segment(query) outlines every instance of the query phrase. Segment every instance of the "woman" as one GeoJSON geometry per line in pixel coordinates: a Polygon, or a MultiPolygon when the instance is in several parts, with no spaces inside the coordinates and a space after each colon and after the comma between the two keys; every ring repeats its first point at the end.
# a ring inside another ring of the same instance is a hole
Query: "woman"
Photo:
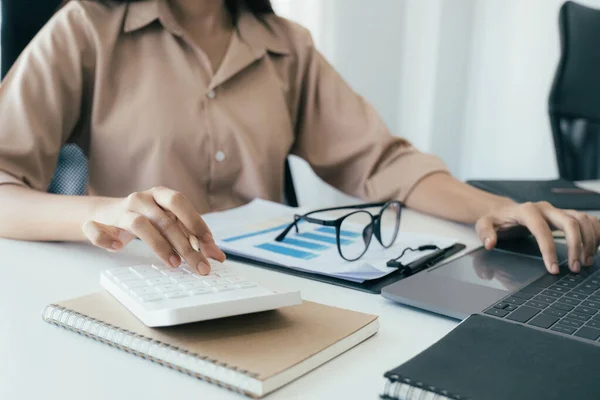
{"type": "Polygon", "coordinates": [[[235,207],[257,197],[281,201],[284,159],[290,152],[306,159],[321,178],[347,193],[369,200],[398,199],[415,209],[463,223],[474,224],[487,249],[494,248],[499,234],[531,231],[539,243],[549,273],[559,272],[550,226],[565,230],[569,249],[569,268],[575,272],[592,262],[599,243],[600,223],[584,214],[559,210],[546,203],[521,204],[474,189],[451,177],[440,160],[415,150],[403,139],[392,137],[373,108],[355,94],[316,50],[306,30],[273,14],[269,0],[125,0],[117,1],[70,1],[29,45],[0,87],[0,236],[28,240],[87,240],[110,251],[118,251],[136,236],[143,240],[170,266],[179,266],[182,257],[204,274],[210,271],[206,258],[225,259],[198,213],[235,207]],[[81,145],[89,160],[89,197],[57,196],[45,193],[53,173],[60,147],[68,141],[81,145]],[[188,238],[194,235],[200,239],[201,252],[194,252],[188,238]]]}

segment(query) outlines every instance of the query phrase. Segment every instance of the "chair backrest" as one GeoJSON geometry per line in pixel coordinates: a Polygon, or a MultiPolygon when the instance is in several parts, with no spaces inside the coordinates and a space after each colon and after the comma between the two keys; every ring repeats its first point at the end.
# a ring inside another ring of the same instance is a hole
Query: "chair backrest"
{"type": "Polygon", "coordinates": [[[568,0],[560,9],[559,20],[561,47],[561,56],[549,98],[549,114],[552,129],[560,177],[566,179],[573,180],[600,179],[600,10],[587,7],[568,0]]]}

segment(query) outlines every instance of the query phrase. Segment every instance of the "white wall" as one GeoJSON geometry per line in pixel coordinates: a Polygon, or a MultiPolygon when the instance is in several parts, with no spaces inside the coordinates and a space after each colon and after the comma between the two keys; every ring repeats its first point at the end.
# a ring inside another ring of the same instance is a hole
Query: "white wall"
{"type": "MultiPolygon", "coordinates": [[[[319,48],[355,89],[375,105],[392,131],[409,139],[420,149],[442,157],[455,175],[462,179],[476,178],[546,178],[558,176],[547,112],[547,98],[559,56],[558,12],[563,0],[369,0],[313,0],[309,1],[275,0],[281,14],[303,23],[310,22],[319,48]],[[318,9],[319,18],[311,18],[311,13],[318,9]]],[[[294,165],[302,202],[307,197],[308,206],[321,203],[345,201],[328,190],[322,197],[322,184],[317,185],[305,166],[298,168],[294,165]]],[[[583,3],[600,9],[600,0],[578,0],[583,3]]]]}

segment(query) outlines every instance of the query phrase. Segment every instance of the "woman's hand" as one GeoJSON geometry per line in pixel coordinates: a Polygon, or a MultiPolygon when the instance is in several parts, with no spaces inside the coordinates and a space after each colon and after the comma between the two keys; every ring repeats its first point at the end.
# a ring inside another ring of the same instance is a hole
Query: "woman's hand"
{"type": "Polygon", "coordinates": [[[600,242],[600,223],[598,219],[587,214],[572,210],[564,210],[558,209],[546,202],[514,204],[506,205],[481,217],[476,224],[476,230],[485,247],[489,250],[496,246],[498,238],[513,237],[531,232],[536,239],[540,248],[546,268],[551,273],[556,275],[559,271],[556,251],[551,229],[555,228],[564,231],[568,248],[569,260],[569,269],[574,272],[579,272],[582,266],[588,266],[592,264],[600,242]]]}
{"type": "Polygon", "coordinates": [[[142,192],[136,192],[123,199],[117,199],[100,209],[92,221],[86,222],[83,226],[83,231],[87,238],[95,245],[110,251],[118,251],[136,237],[144,241],[168,266],[175,267],[180,265],[182,257],[190,266],[195,266],[200,274],[209,274],[210,266],[206,256],[221,262],[225,260],[225,255],[216,245],[209,228],[186,197],[180,193],[164,187],[158,187],[142,192]]]}

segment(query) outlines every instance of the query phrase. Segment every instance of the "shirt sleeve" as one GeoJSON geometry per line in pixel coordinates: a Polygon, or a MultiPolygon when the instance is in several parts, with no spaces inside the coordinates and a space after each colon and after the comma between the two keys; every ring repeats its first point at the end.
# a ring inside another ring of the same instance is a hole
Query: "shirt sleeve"
{"type": "Polygon", "coordinates": [[[25,49],[0,85],[0,184],[19,184],[45,191],[51,182],[62,145],[68,141],[79,119],[82,102],[84,71],[85,65],[90,63],[93,56],[84,21],[84,11],[76,2],[72,2],[52,17],[25,49]]]}
{"type": "Polygon", "coordinates": [[[386,201],[392,199],[404,201],[411,191],[424,177],[437,172],[448,172],[445,164],[438,158],[418,151],[406,140],[392,135],[374,108],[352,90],[349,86],[316,49],[310,40],[306,57],[306,63],[301,80],[301,90],[297,117],[296,138],[292,153],[305,159],[323,180],[346,193],[370,201],[386,201]]]}

